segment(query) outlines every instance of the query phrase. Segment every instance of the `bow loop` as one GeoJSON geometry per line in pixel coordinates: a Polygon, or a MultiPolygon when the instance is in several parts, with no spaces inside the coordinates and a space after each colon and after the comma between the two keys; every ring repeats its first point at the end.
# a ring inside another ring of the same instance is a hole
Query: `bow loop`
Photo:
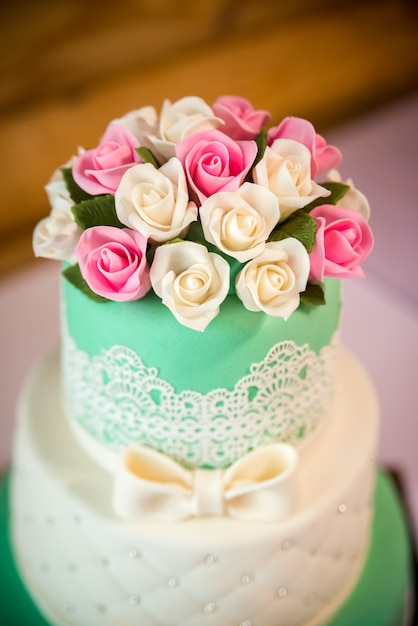
{"type": "Polygon", "coordinates": [[[224,515],[247,521],[278,521],[289,515],[295,505],[297,488],[296,479],[298,460],[296,450],[288,444],[276,443],[251,452],[224,471],[200,469],[192,471],[187,470],[171,459],[160,453],[148,448],[133,446],[124,450],[115,478],[113,503],[116,513],[124,519],[131,521],[157,521],[176,522],[197,516],[224,515]]]}

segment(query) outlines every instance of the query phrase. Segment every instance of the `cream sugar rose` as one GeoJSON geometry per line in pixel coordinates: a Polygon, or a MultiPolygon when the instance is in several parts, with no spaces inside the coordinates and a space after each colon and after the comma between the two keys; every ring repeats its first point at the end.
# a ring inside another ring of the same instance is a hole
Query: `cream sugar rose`
{"type": "Polygon", "coordinates": [[[90,298],[122,302],[143,299],[152,289],[181,324],[202,332],[217,315],[228,293],[235,293],[247,309],[286,319],[298,308],[302,298],[313,306],[323,302],[323,277],[343,278],[362,275],[361,265],[373,247],[373,237],[368,224],[369,210],[364,196],[351,184],[342,183],[336,169],[341,159],[340,152],[317,134],[309,121],[292,117],[270,126],[271,114],[255,109],[244,97],[222,96],[210,106],[199,97],[186,97],[173,103],[165,101],[159,116],[153,107],[143,107],[109,123],[97,148],[82,150],[55,174],[46,188],[53,210],[35,229],[33,244],[36,255],[71,262],[63,274],[90,298]]]}

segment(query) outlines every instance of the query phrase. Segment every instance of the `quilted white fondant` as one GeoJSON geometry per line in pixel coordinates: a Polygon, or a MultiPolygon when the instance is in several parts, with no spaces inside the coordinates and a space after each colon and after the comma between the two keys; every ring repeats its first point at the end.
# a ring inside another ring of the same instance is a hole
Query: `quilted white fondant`
{"type": "Polygon", "coordinates": [[[341,352],[336,396],[332,416],[318,438],[300,452],[299,502],[293,514],[281,523],[250,523],[219,517],[196,518],[176,524],[125,523],[116,518],[111,507],[112,477],[88,458],[75,442],[60,409],[58,356],[54,355],[35,372],[21,398],[13,475],[13,540],[21,573],[30,591],[54,624],[85,626],[277,626],[312,626],[323,623],[338,607],[355,583],[367,551],[377,431],[377,410],[374,394],[362,370],[350,356],[341,352]]]}

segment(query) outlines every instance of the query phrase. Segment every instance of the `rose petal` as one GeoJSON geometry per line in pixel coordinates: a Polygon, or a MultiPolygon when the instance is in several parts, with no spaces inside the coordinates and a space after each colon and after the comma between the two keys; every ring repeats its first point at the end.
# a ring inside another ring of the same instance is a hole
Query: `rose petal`
{"type": "Polygon", "coordinates": [[[210,130],[183,139],[176,147],[176,155],[183,164],[193,199],[201,204],[210,196],[221,191],[233,191],[241,185],[255,159],[257,152],[257,144],[253,141],[235,141],[223,133],[217,130],[210,130]]]}
{"type": "Polygon", "coordinates": [[[320,173],[325,170],[332,167],[337,167],[341,160],[341,152],[334,146],[328,145],[323,137],[315,132],[313,125],[308,121],[302,118],[294,117],[287,117],[276,127],[269,129],[268,134],[268,144],[272,145],[276,139],[292,139],[306,146],[311,155],[310,167],[311,171],[311,177],[314,178],[320,173]]]}
{"type": "Polygon", "coordinates": [[[330,195],[330,191],[314,182],[311,178],[310,167],[310,152],[303,144],[290,139],[276,139],[271,147],[267,147],[262,158],[255,166],[253,172],[253,178],[256,183],[265,187],[274,193],[279,200],[280,210],[280,220],[282,221],[297,209],[302,208],[319,197],[324,197],[330,195]]]}
{"type": "Polygon", "coordinates": [[[247,99],[236,96],[221,96],[216,101],[213,106],[214,113],[225,122],[220,130],[235,140],[244,140],[253,139],[270,120],[272,115],[268,112],[263,110],[254,110],[253,106],[247,99]]]}
{"type": "Polygon", "coordinates": [[[310,267],[308,255],[305,248],[297,239],[288,238],[278,242],[271,242],[267,244],[263,253],[247,263],[238,275],[236,282],[236,292],[246,308],[252,311],[263,311],[267,314],[287,319],[299,305],[300,298],[299,294],[305,289],[310,267]]]}
{"type": "Polygon", "coordinates": [[[311,265],[311,277],[321,279],[321,274],[326,276],[342,278],[349,277],[359,277],[364,275],[360,266],[372,250],[374,242],[371,230],[365,219],[357,212],[343,207],[331,205],[320,205],[311,211],[310,215],[317,220],[316,244],[310,255],[311,265]]]}
{"type": "Polygon", "coordinates": [[[279,204],[273,193],[261,186],[250,183],[244,183],[235,191],[218,193],[211,196],[200,206],[200,215],[204,235],[207,241],[215,245],[223,252],[235,258],[242,263],[264,252],[265,243],[271,232],[278,222],[280,217],[279,204]]]}
{"type": "Polygon", "coordinates": [[[138,140],[121,125],[111,123],[106,130],[99,145],[93,149],[82,152],[74,161],[72,171],[75,182],[84,190],[91,195],[96,195],[115,192],[120,181],[127,168],[140,161],[140,157],[134,150],[139,147],[138,140]]]}
{"type": "Polygon", "coordinates": [[[195,204],[189,201],[186,178],[180,161],[176,158],[172,158],[158,170],[151,163],[140,164],[130,168],[123,177],[115,195],[116,214],[121,222],[143,234],[153,243],[165,242],[185,234],[190,224],[197,219],[197,208],[195,204]]]}
{"type": "Polygon", "coordinates": [[[81,273],[89,286],[94,292],[111,300],[124,301],[140,299],[148,292],[151,286],[145,252],[147,243],[145,238],[140,233],[127,229],[122,229],[106,226],[97,226],[85,230],[81,236],[75,252],[81,273]]]}
{"type": "Polygon", "coordinates": [[[161,298],[163,303],[168,307],[179,322],[186,326],[195,330],[203,331],[219,312],[220,305],[227,295],[229,287],[229,264],[217,254],[209,253],[205,246],[189,241],[184,241],[158,247],[155,254],[150,273],[152,285],[156,294],[161,298]]]}

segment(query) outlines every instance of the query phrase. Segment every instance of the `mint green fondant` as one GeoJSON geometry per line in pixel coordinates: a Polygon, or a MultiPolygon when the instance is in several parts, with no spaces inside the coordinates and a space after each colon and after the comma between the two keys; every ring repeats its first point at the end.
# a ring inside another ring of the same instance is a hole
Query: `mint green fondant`
{"type": "MultiPolygon", "coordinates": [[[[327,626],[400,626],[403,622],[407,592],[412,583],[411,568],[412,554],[408,530],[399,501],[391,480],[385,473],[379,471],[375,495],[375,510],[370,551],[364,570],[353,592],[340,610],[327,626]]],[[[19,577],[14,563],[8,535],[8,480],[3,480],[0,484],[0,587],[2,591],[1,616],[4,623],[10,625],[52,626],[39,613],[19,577]]]]}
{"type": "Polygon", "coordinates": [[[4,478],[0,478],[0,578],[1,598],[0,619],[1,623],[10,626],[50,626],[45,618],[41,615],[19,576],[13,557],[9,536],[9,517],[10,513],[9,506],[9,475],[4,478]]]}
{"type": "Polygon", "coordinates": [[[302,303],[287,321],[261,313],[247,311],[237,296],[228,296],[221,306],[220,313],[209,325],[203,333],[189,329],[178,322],[170,311],[153,292],[137,302],[120,303],[112,302],[101,303],[93,302],[63,279],[62,294],[68,331],[78,348],[92,357],[115,345],[128,346],[140,355],[143,362],[147,367],[157,367],[160,378],[170,382],[178,392],[188,389],[205,393],[217,388],[233,389],[238,380],[249,374],[251,363],[262,361],[274,344],[287,340],[292,341],[301,346],[307,344],[311,350],[318,354],[322,348],[330,344],[339,323],[340,309],[340,282],[329,278],[325,285],[326,306],[317,307],[302,303]]]}
{"type": "Polygon", "coordinates": [[[413,556],[412,547],[401,501],[390,477],[382,471],[378,476],[375,493],[374,510],[374,521],[372,529],[372,538],[367,561],[357,584],[352,594],[328,626],[401,626],[404,622],[408,600],[414,597],[412,573],[413,556]]]}

